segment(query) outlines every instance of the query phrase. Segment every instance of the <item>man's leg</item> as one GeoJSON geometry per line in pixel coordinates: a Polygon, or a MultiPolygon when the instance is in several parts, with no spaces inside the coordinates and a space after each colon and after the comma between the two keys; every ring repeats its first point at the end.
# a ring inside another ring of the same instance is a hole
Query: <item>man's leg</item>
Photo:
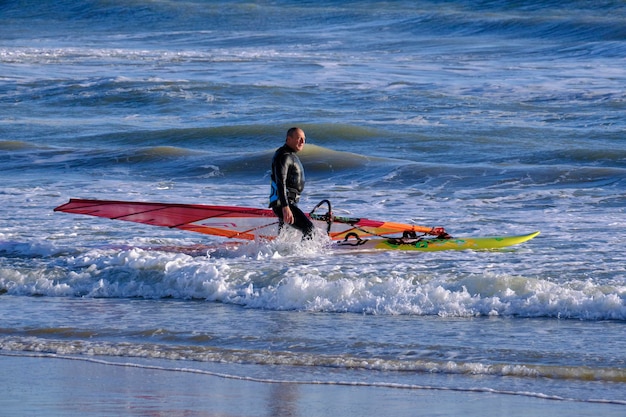
{"type": "Polygon", "coordinates": [[[282,213],[282,209],[280,206],[276,206],[272,208],[272,209],[274,213],[279,219],[278,235],[280,235],[284,225],[284,222],[282,213]]]}
{"type": "Polygon", "coordinates": [[[290,208],[293,214],[294,218],[294,222],[292,226],[300,230],[303,234],[303,239],[311,239],[314,228],[313,224],[309,219],[298,207],[294,205],[290,205],[290,208]]]}
{"type": "MultiPolygon", "coordinates": [[[[294,205],[289,205],[291,210],[294,218],[294,223],[290,225],[299,230],[303,233],[303,239],[311,239],[314,228],[313,224],[309,219],[298,207],[294,205]]],[[[282,207],[273,207],[272,209],[274,213],[279,219],[279,227],[278,231],[279,235],[282,230],[285,223],[282,216],[282,207]]]]}

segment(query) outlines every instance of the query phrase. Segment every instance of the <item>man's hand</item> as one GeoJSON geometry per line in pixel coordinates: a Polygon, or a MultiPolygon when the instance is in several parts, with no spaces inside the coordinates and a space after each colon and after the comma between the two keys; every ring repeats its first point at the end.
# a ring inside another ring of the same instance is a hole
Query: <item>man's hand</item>
{"type": "Polygon", "coordinates": [[[288,206],[284,206],[282,209],[283,219],[284,222],[288,224],[293,224],[294,222],[294,218],[291,210],[288,206]]]}
{"type": "Polygon", "coordinates": [[[433,227],[429,233],[431,235],[439,236],[447,234],[444,228],[442,227],[433,227]]]}

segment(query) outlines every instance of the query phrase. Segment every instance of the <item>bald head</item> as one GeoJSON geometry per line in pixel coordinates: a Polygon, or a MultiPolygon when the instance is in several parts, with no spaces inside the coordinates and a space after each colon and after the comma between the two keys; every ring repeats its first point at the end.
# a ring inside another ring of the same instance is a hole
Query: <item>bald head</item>
{"type": "Polygon", "coordinates": [[[287,146],[288,146],[297,153],[302,150],[306,141],[305,134],[303,130],[297,127],[292,127],[287,131],[286,142],[287,146]]]}

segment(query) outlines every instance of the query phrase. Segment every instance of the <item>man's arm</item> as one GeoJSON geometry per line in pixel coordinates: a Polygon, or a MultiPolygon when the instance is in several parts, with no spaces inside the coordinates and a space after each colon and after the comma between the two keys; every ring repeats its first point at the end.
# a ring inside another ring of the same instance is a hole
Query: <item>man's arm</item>
{"type": "Polygon", "coordinates": [[[276,162],[274,175],[276,182],[277,191],[278,199],[282,207],[288,207],[289,201],[288,203],[287,184],[287,179],[289,167],[288,161],[289,157],[288,155],[282,154],[276,162]]]}
{"type": "Polygon", "coordinates": [[[285,154],[280,157],[277,165],[275,174],[278,197],[281,204],[283,217],[283,221],[288,224],[293,224],[294,220],[293,214],[289,206],[287,190],[287,179],[290,163],[290,155],[285,154]]]}

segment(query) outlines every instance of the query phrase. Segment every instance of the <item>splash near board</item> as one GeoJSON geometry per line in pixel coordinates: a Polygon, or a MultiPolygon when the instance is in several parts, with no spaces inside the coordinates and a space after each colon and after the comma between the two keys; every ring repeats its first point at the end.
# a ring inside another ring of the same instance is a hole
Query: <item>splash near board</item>
{"type": "MultiPolygon", "coordinates": [[[[123,201],[83,199],[72,199],[67,203],[55,208],[54,211],[86,215],[179,229],[240,240],[273,240],[278,232],[278,219],[271,210],[245,207],[123,201]]],[[[535,237],[539,232],[521,236],[496,237],[452,238],[442,227],[431,227],[359,218],[333,216],[329,200],[323,200],[308,215],[317,227],[325,230],[337,249],[429,251],[479,249],[495,249],[522,243],[535,237]],[[314,212],[324,204],[329,208],[326,214],[318,214],[314,212]]]]}

